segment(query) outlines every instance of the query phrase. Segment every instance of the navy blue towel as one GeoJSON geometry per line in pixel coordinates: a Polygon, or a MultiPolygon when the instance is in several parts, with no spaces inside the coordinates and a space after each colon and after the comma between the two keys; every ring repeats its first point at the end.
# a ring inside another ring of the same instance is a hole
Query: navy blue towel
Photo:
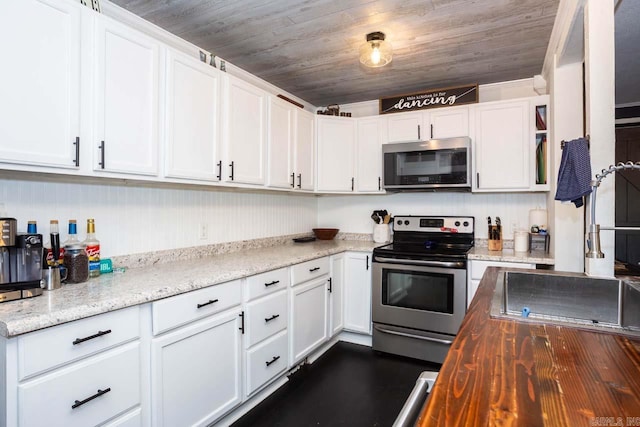
{"type": "Polygon", "coordinates": [[[591,180],[592,173],[588,142],[585,138],[579,138],[574,140],[566,142],[562,154],[558,175],[557,191],[555,196],[555,200],[564,201],[571,201],[578,207],[583,206],[583,197],[591,193],[591,180]]]}

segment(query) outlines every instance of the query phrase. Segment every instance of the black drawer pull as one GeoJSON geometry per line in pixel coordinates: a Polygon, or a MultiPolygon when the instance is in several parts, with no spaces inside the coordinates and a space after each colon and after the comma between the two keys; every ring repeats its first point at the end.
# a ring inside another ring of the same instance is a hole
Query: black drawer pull
{"type": "Polygon", "coordinates": [[[273,315],[269,318],[265,318],[265,322],[269,322],[279,317],[281,315],[277,314],[274,314],[276,315],[273,315]]]}
{"type": "Polygon", "coordinates": [[[273,281],[268,283],[263,284],[266,286],[264,287],[268,287],[279,283],[281,282],[278,280],[273,281]]]}
{"type": "Polygon", "coordinates": [[[209,300],[208,302],[200,304],[197,304],[197,307],[198,309],[208,305],[213,304],[219,301],[219,299],[214,299],[216,300],[209,300]]]}
{"type": "Polygon", "coordinates": [[[96,394],[93,395],[81,401],[77,400],[76,399],[73,405],[72,404],[72,409],[76,409],[76,408],[81,406],[88,402],[101,396],[111,391],[111,388],[106,388],[108,389],[102,390],[98,389],[96,394]]]}
{"type": "Polygon", "coordinates": [[[100,162],[98,163],[101,168],[101,169],[105,169],[105,141],[101,141],[100,146],[99,144],[100,154],[100,162]]]}
{"type": "Polygon", "coordinates": [[[78,338],[71,344],[76,345],[89,340],[100,337],[107,334],[111,333],[112,331],[110,328],[109,330],[103,331],[99,331],[95,334],[84,338],[78,338]]]}
{"type": "Polygon", "coordinates": [[[271,361],[267,361],[265,362],[267,367],[274,363],[279,359],[280,359],[280,356],[274,356],[271,361]]]}
{"type": "Polygon", "coordinates": [[[316,267],[308,270],[310,271],[308,272],[314,272],[320,269],[320,267],[316,267]]]}

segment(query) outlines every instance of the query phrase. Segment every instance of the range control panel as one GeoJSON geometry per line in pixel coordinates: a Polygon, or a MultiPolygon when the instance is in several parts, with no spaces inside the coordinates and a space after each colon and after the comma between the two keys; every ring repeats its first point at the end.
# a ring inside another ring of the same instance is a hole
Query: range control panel
{"type": "Polygon", "coordinates": [[[393,226],[394,232],[410,231],[411,232],[430,232],[453,233],[474,233],[474,217],[422,216],[395,216],[393,220],[393,226]]]}

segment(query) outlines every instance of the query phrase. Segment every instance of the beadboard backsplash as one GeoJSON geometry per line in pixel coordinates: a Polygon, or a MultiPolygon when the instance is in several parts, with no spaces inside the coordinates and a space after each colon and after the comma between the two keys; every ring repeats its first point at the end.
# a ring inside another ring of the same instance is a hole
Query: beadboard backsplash
{"type": "Polygon", "coordinates": [[[101,243],[102,256],[106,257],[196,246],[310,232],[317,222],[317,198],[313,196],[290,195],[277,193],[259,194],[237,191],[216,191],[139,187],[115,185],[57,183],[0,179],[0,200],[7,215],[18,219],[18,232],[26,232],[27,220],[37,220],[38,231],[48,240],[50,219],[59,219],[61,240],[67,240],[68,219],[77,219],[79,237],[82,241],[86,235],[86,218],[94,218],[96,222],[96,234],[101,243]],[[203,225],[206,229],[207,238],[201,239],[203,225]]]}
{"type": "Polygon", "coordinates": [[[546,208],[546,193],[467,193],[441,192],[435,193],[420,192],[416,193],[398,193],[385,195],[359,196],[342,196],[322,197],[318,198],[318,227],[333,227],[353,233],[371,233],[374,224],[371,218],[372,211],[386,209],[391,215],[455,215],[476,217],[476,238],[488,238],[486,217],[491,216],[494,221],[496,216],[500,216],[503,227],[503,239],[513,239],[513,223],[518,227],[528,228],[529,210],[538,207],[546,208]]]}

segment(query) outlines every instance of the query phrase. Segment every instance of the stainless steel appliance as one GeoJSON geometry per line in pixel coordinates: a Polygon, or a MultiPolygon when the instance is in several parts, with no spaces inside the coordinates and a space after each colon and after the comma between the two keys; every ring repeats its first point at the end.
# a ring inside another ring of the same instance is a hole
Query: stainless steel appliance
{"type": "Polygon", "coordinates": [[[393,243],[373,249],[373,278],[372,312],[373,322],[373,346],[374,350],[402,355],[439,363],[443,362],[450,345],[458,330],[466,311],[466,282],[467,254],[474,244],[474,217],[395,216],[393,223],[394,234],[393,243]]]}
{"type": "Polygon", "coordinates": [[[445,190],[470,191],[472,186],[471,173],[471,139],[466,137],[403,143],[386,144],[382,145],[383,161],[383,185],[386,190],[391,191],[445,190]]]}
{"type": "Polygon", "coordinates": [[[42,236],[38,234],[15,234],[15,226],[4,226],[4,224],[15,224],[15,219],[9,218],[2,218],[2,239],[0,239],[0,302],[32,297],[42,295],[42,257],[43,253],[42,236]]]}

